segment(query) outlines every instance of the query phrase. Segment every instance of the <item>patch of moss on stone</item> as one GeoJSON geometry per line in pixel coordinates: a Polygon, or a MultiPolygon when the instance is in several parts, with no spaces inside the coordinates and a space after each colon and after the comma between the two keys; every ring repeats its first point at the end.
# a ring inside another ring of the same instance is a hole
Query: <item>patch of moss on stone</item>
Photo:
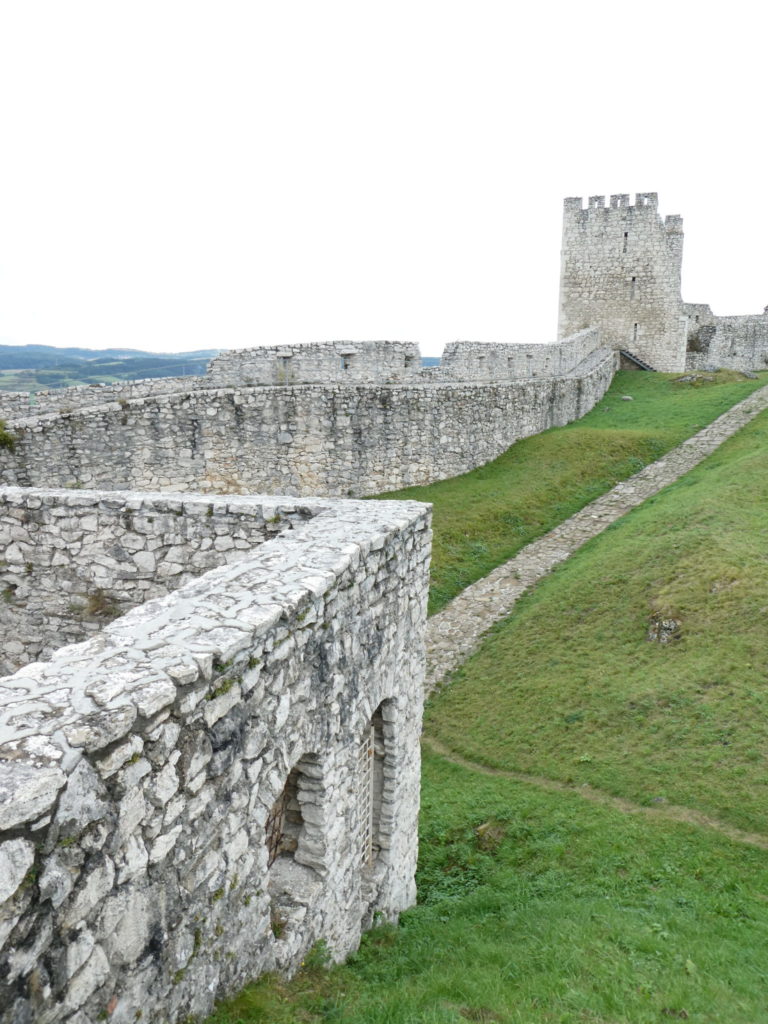
{"type": "Polygon", "coordinates": [[[6,429],[6,424],[4,420],[0,420],[0,447],[11,451],[15,450],[16,437],[6,429]]]}
{"type": "Polygon", "coordinates": [[[229,692],[235,684],[235,680],[231,678],[227,678],[220,683],[216,688],[207,695],[206,699],[211,701],[229,692]]]}

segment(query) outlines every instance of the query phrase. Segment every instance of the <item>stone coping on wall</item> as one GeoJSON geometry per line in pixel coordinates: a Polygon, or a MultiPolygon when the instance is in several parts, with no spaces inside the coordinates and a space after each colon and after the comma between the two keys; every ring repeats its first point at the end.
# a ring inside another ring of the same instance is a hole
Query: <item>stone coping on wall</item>
{"type": "MultiPolygon", "coordinates": [[[[30,664],[0,681],[0,833],[50,813],[66,771],[86,752],[93,753],[126,738],[138,718],[149,719],[173,703],[183,689],[210,680],[214,661],[229,662],[280,619],[326,588],[344,569],[409,524],[428,519],[430,506],[419,502],[336,500],[252,495],[221,498],[229,508],[289,513],[298,506],[315,515],[305,525],[274,538],[237,563],[219,567],[165,597],[145,603],[106,626],[100,634],[87,642],[59,649],[49,662],[30,664]]],[[[208,509],[211,498],[195,494],[83,491],[3,488],[3,494],[59,498],[65,504],[88,503],[97,498],[132,508],[148,501],[208,509]]]]}
{"type": "Polygon", "coordinates": [[[178,500],[173,496],[148,493],[105,493],[91,490],[56,490],[9,487],[0,490],[0,676],[12,673],[27,663],[46,659],[59,647],[88,639],[109,621],[150,599],[167,594],[209,570],[238,561],[282,531],[294,528],[317,513],[318,509],[276,501],[230,500],[223,498],[178,500]]]}

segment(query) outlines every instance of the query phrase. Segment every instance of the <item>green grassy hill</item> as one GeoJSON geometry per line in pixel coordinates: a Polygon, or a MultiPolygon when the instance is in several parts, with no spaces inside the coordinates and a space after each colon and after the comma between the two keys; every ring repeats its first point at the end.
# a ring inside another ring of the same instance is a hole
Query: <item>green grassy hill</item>
{"type": "Polygon", "coordinates": [[[216,349],[170,354],[149,353],[131,349],[92,350],[79,348],[57,348],[50,346],[0,346],[0,391],[34,391],[45,389],[169,376],[204,375],[208,363],[220,350],[216,349]]]}
{"type": "MultiPolygon", "coordinates": [[[[762,414],[698,467],[586,545],[519,603],[427,708],[418,903],[397,926],[375,929],[347,964],[327,971],[322,949],[316,949],[293,982],[264,978],[216,1013],[210,1024],[466,1024],[663,1024],[674,1019],[710,1024],[757,1024],[768,1019],[766,951],[768,947],[768,726],[766,693],[768,585],[768,414],[762,414]],[[676,619],[680,628],[666,645],[649,638],[649,626],[657,616],[676,619]]],[[[571,507],[577,495],[610,485],[623,459],[642,459],[643,445],[671,445],[742,396],[720,383],[698,390],[647,374],[623,380],[585,422],[536,438],[539,468],[558,464],[573,488],[560,502],[552,480],[521,498],[495,463],[492,475],[462,477],[476,537],[491,543],[500,510],[528,509],[533,531],[571,507]],[[592,458],[583,467],[584,441],[601,429],[615,464],[592,458]],[[485,518],[475,488],[499,491],[496,513],[485,518]],[[639,445],[628,453],[617,434],[630,431],[639,445]],[[620,403],[621,392],[635,395],[635,402],[620,403]]],[[[439,537],[459,530],[461,484],[435,485],[439,537]]],[[[466,545],[446,546],[443,567],[464,572],[466,545]]],[[[493,557],[523,542],[506,536],[495,545],[493,557]]],[[[513,479],[518,470],[514,447],[503,459],[513,479]]]]}
{"type": "Polygon", "coordinates": [[[521,547],[543,534],[606,491],[693,434],[768,380],[768,374],[752,381],[733,371],[723,371],[694,382],[679,382],[678,375],[619,371],[606,395],[588,415],[571,424],[519,441],[495,460],[464,475],[425,486],[410,488],[377,496],[432,502],[434,534],[431,571],[430,614],[439,610],[461,590],[513,556],[521,547]]]}

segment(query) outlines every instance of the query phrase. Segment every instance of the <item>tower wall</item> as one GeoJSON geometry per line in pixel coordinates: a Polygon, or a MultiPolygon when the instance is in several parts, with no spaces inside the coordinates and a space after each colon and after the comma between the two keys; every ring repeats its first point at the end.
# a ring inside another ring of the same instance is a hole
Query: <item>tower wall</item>
{"type": "Polygon", "coordinates": [[[686,324],[681,297],[682,217],[676,216],[659,217],[657,193],[639,193],[631,206],[628,195],[613,195],[607,207],[603,196],[591,196],[585,209],[580,198],[565,199],[561,260],[559,338],[564,338],[588,327],[599,327],[603,344],[618,349],[627,349],[658,370],[673,372],[685,369],[686,343],[686,324]]]}

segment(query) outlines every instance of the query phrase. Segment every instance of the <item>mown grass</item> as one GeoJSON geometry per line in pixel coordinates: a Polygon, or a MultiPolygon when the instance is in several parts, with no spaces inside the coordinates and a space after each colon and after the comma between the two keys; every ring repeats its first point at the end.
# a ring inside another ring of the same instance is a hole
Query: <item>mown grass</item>
{"type": "Polygon", "coordinates": [[[432,702],[426,728],[450,747],[472,760],[594,786],[643,802],[673,802],[701,810],[740,827],[768,832],[768,632],[768,415],[763,413],[690,473],[593,540],[520,602],[513,616],[495,628],[478,653],[460,668],[449,690],[432,702]],[[680,622],[679,636],[665,645],[648,639],[651,620],[658,616],[680,622]]]}
{"type": "Polygon", "coordinates": [[[700,376],[694,383],[676,383],[677,375],[625,371],[618,373],[605,397],[588,415],[575,423],[519,441],[494,461],[461,476],[422,487],[414,487],[377,496],[390,499],[403,498],[432,502],[434,531],[429,612],[433,615],[461,590],[513,556],[523,546],[543,534],[620,481],[627,478],[707,424],[766,381],[766,375],[755,381],[729,370],[700,376]],[[632,401],[621,400],[624,395],[632,396],[632,401]]]}
{"type": "Polygon", "coordinates": [[[765,853],[683,825],[652,822],[593,805],[567,794],[545,793],[504,779],[484,777],[429,755],[425,759],[419,887],[421,904],[401,917],[400,927],[377,929],[365,937],[360,952],[345,965],[326,972],[316,965],[288,983],[269,976],[217,1011],[210,1024],[316,1024],[464,1024],[474,1022],[585,1024],[655,1024],[684,1018],[703,1024],[752,1024],[766,1019],[766,951],[768,940],[768,860],[765,853]]]}

